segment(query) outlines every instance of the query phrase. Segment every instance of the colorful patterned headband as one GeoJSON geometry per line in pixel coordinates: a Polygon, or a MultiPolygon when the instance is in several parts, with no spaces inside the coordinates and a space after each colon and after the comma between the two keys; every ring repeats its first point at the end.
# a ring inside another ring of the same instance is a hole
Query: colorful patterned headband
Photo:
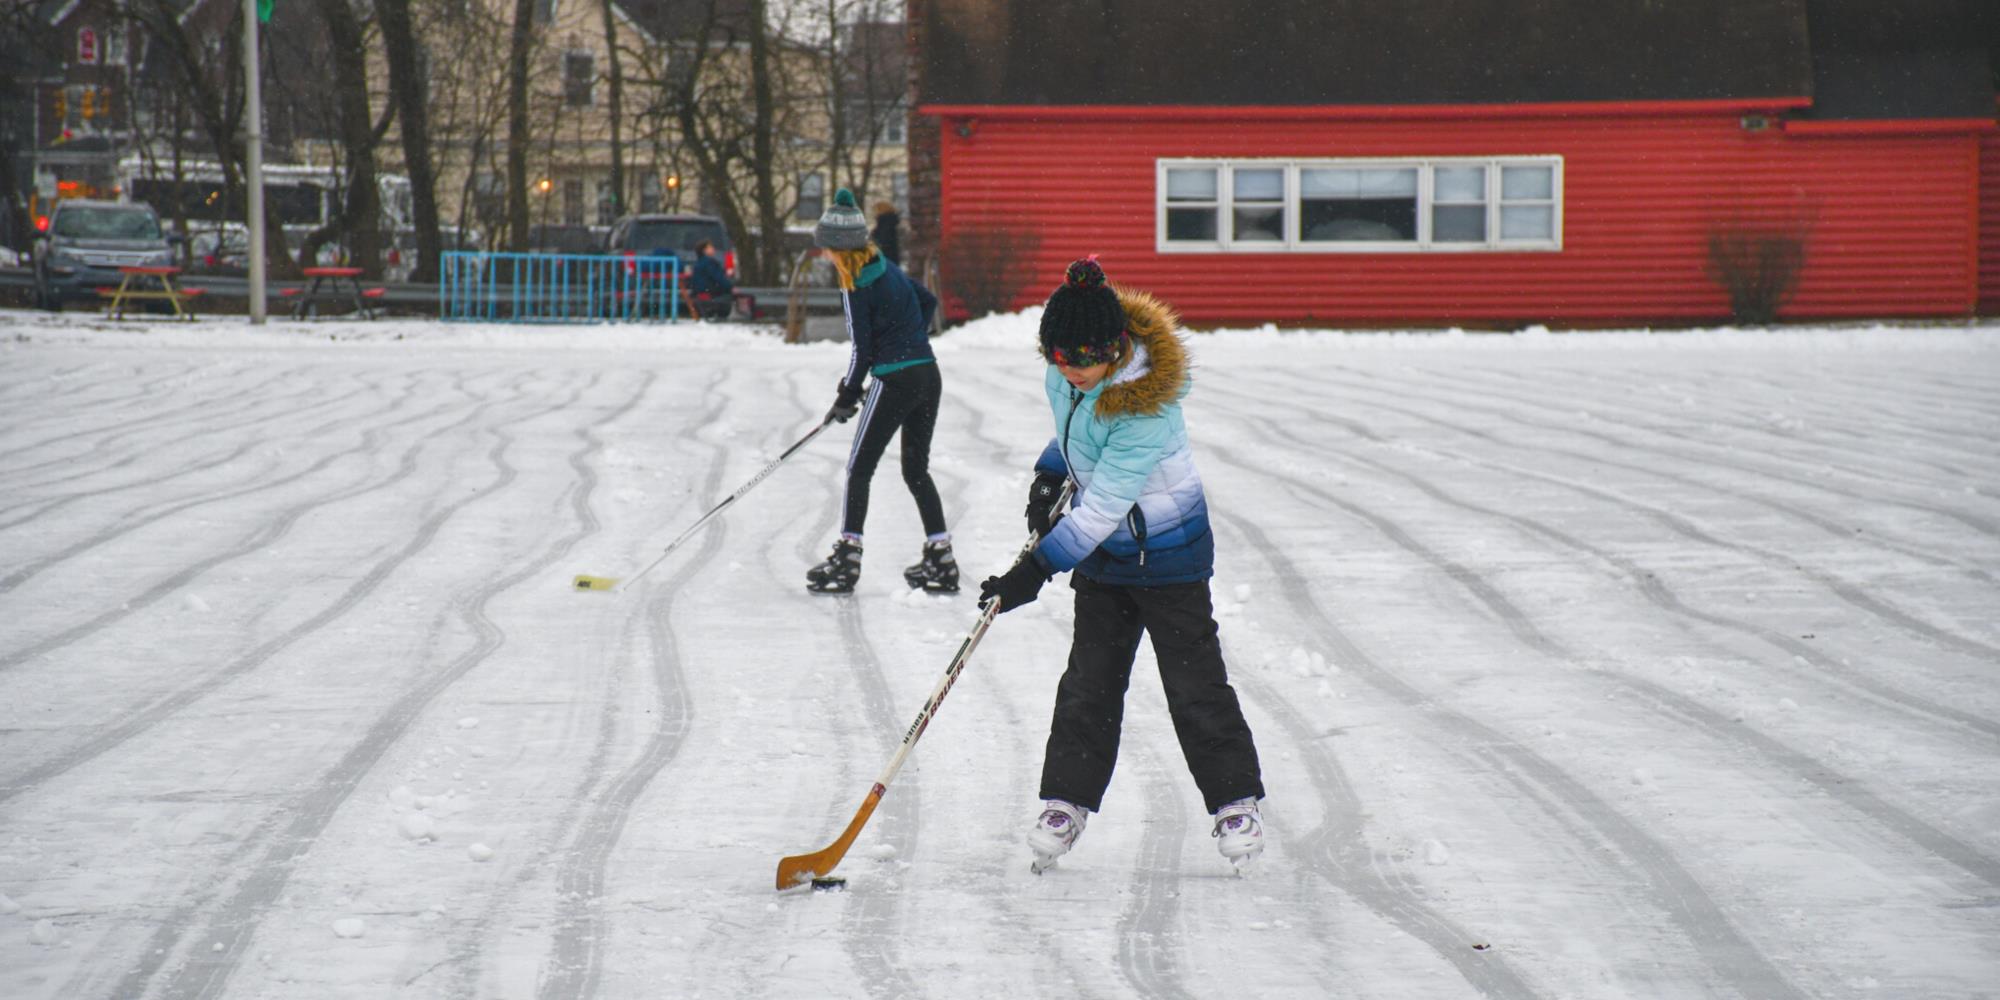
{"type": "Polygon", "coordinates": [[[1128,334],[1122,330],[1116,339],[1102,344],[1085,344],[1067,348],[1059,347],[1051,348],[1049,355],[1050,362],[1063,367],[1080,368],[1115,362],[1128,340],[1128,334]]]}

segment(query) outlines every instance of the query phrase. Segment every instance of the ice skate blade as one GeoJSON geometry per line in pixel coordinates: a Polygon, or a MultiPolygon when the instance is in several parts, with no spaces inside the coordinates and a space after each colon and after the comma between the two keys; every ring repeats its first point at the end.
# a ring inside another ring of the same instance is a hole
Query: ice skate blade
{"type": "Polygon", "coordinates": [[[1038,876],[1055,867],[1059,861],[1059,857],[1038,855],[1035,859],[1031,861],[1030,868],[1031,872],[1038,876]]]}
{"type": "Polygon", "coordinates": [[[1257,866],[1258,855],[1254,854],[1228,859],[1233,874],[1240,878],[1245,878],[1252,874],[1257,866]]]}

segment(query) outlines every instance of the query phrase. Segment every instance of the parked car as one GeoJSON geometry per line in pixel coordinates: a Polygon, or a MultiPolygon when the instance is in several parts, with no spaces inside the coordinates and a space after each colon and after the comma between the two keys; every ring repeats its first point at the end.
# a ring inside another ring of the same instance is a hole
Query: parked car
{"type": "Polygon", "coordinates": [[[75,199],[58,202],[51,213],[47,228],[36,240],[32,253],[37,305],[59,311],[66,300],[95,296],[95,288],[119,285],[123,276],[118,268],[137,265],[162,266],[175,264],[177,237],[166,235],[152,206],[144,204],[75,199]]]}
{"type": "Polygon", "coordinates": [[[599,254],[604,252],[608,231],[606,227],[579,225],[534,225],[529,228],[528,252],[552,254],[599,254]]]}
{"type": "Polygon", "coordinates": [[[239,277],[247,275],[249,260],[248,234],[240,225],[196,232],[189,237],[190,273],[216,276],[239,277]]]}
{"type": "Polygon", "coordinates": [[[607,252],[629,256],[674,256],[680,260],[683,282],[687,278],[699,244],[705,240],[712,242],[731,280],[737,279],[737,261],[733,243],[722,220],[713,216],[689,214],[639,214],[627,216],[613,226],[607,244],[607,252]]]}

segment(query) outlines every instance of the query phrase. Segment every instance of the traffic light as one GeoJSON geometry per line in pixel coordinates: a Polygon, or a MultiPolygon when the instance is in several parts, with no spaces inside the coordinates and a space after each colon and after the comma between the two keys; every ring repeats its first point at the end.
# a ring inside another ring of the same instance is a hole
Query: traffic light
{"type": "Polygon", "coordinates": [[[59,88],[55,93],[53,106],[55,121],[59,127],[67,121],[68,109],[67,93],[59,88]]]}
{"type": "Polygon", "coordinates": [[[81,100],[81,117],[87,121],[97,116],[97,105],[95,88],[87,87],[82,89],[81,100]]]}
{"type": "Polygon", "coordinates": [[[272,15],[274,0],[257,0],[256,7],[257,19],[260,24],[268,24],[272,15]]]}

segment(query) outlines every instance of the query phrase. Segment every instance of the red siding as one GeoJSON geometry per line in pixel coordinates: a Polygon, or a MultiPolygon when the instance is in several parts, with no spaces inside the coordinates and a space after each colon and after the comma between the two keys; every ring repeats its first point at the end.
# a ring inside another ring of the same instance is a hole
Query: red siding
{"type": "Polygon", "coordinates": [[[1979,224],[1978,248],[1979,258],[1979,312],[1986,314],[2000,313],[2000,133],[1990,132],[1980,137],[1979,224]]]}
{"type": "Polygon", "coordinates": [[[1727,319],[1727,299],[1705,274],[1707,234],[1725,218],[1811,219],[1807,271],[1785,317],[1965,315],[1977,298],[1978,137],[1971,134],[1805,136],[1740,128],[1738,111],[1627,115],[1599,110],[1570,116],[1288,120],[1284,116],[1200,119],[1181,107],[1170,114],[1090,117],[1068,108],[1032,120],[1033,108],[982,115],[951,108],[942,121],[942,228],[1006,223],[1034,227],[1042,237],[1033,272],[1043,278],[1019,293],[1016,307],[1038,302],[1073,257],[1099,252],[1114,280],[1157,291],[1196,323],[1332,321],[1389,325],[1542,321],[1579,324],[1727,319]],[[1556,252],[1316,254],[1156,253],[1154,167],[1158,158],[1496,156],[1559,155],[1564,158],[1563,250],[1556,252]]]}

